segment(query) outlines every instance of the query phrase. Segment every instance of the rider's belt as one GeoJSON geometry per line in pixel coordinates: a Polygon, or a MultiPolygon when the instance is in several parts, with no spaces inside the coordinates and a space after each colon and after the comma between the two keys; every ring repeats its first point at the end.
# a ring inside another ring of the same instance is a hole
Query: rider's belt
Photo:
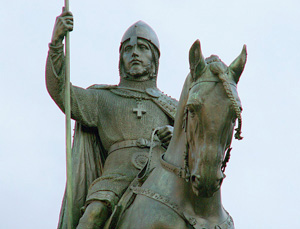
{"type": "MultiPolygon", "coordinates": [[[[117,150],[125,148],[137,147],[142,148],[150,148],[151,144],[152,143],[148,140],[143,138],[139,138],[138,140],[127,140],[120,142],[118,142],[112,145],[109,150],[108,153],[109,154],[117,150]]],[[[160,142],[156,141],[153,141],[153,147],[155,147],[160,142]]]]}

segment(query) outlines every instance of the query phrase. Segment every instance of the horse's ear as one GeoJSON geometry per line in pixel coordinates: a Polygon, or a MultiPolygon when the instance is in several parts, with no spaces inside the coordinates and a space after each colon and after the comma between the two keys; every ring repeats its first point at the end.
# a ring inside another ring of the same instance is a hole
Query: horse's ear
{"type": "Polygon", "coordinates": [[[229,68],[232,70],[233,74],[233,79],[237,84],[243,71],[247,60],[247,52],[246,45],[244,45],[241,54],[230,64],[229,68]]]}
{"type": "Polygon", "coordinates": [[[190,70],[193,80],[196,80],[200,75],[200,74],[206,65],[205,60],[202,53],[201,48],[200,41],[197,39],[191,47],[189,52],[189,56],[190,70]]]}

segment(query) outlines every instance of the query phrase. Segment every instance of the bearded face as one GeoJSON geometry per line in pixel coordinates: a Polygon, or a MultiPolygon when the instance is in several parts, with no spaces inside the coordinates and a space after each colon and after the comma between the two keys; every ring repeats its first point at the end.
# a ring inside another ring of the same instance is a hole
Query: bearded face
{"type": "Polygon", "coordinates": [[[139,38],[135,42],[125,41],[122,46],[120,60],[120,73],[121,77],[124,77],[128,79],[139,81],[144,81],[153,78],[156,74],[158,66],[158,62],[156,63],[155,59],[158,59],[155,52],[153,52],[153,48],[149,42],[143,39],[139,38]]]}
{"type": "Polygon", "coordinates": [[[151,69],[152,62],[153,56],[152,58],[152,53],[150,47],[147,43],[148,42],[141,40],[143,39],[138,39],[136,44],[132,44],[128,42],[127,41],[124,45],[124,49],[123,56],[122,56],[125,69],[125,72],[130,75],[136,78],[144,76],[149,74],[149,70],[151,69]]]}

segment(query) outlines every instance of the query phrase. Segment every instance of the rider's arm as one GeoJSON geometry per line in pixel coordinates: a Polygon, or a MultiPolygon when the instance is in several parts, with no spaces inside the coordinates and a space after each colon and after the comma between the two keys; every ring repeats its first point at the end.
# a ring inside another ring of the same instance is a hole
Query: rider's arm
{"type": "MultiPolygon", "coordinates": [[[[49,49],[46,66],[46,83],[48,92],[59,107],[64,112],[65,108],[64,104],[65,104],[65,58],[63,50],[64,48],[62,42],[67,30],[71,31],[73,28],[73,18],[69,12],[65,12],[58,17],[57,17],[54,29],[51,43],[49,45],[49,49]]],[[[94,90],[85,89],[77,87],[71,85],[71,117],[85,125],[90,126],[97,126],[98,110],[98,99],[97,92],[94,90]]]]}

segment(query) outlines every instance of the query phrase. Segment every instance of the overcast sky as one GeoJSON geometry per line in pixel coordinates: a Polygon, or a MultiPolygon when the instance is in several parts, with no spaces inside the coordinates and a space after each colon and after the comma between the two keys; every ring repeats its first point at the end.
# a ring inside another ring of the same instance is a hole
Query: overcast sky
{"type": "MultiPolygon", "coordinates": [[[[228,165],[222,189],[223,205],[233,218],[237,229],[300,228],[300,180],[299,175],[300,153],[299,147],[300,77],[299,71],[300,53],[300,2],[296,0],[254,0],[250,1],[236,0],[213,0],[209,1],[193,0],[182,1],[174,0],[130,1],[84,1],[74,0],[69,3],[75,19],[75,28],[71,35],[71,80],[74,85],[86,87],[92,84],[117,84],[119,79],[118,72],[118,51],[121,38],[126,29],[136,21],[143,20],[153,27],[159,38],[161,46],[161,56],[157,87],[178,100],[188,69],[188,51],[194,40],[200,39],[204,56],[216,54],[228,65],[241,53],[243,43],[248,46],[248,61],[238,87],[243,107],[243,141],[234,140],[231,160],[228,165]]],[[[65,184],[65,167],[64,116],[48,94],[45,86],[44,77],[45,62],[55,18],[61,11],[63,1],[28,0],[2,1],[0,12],[0,26],[1,30],[0,43],[0,71],[1,79],[0,102],[1,106],[0,157],[0,228],[12,228],[51,229],[56,227],[65,184]]]]}

